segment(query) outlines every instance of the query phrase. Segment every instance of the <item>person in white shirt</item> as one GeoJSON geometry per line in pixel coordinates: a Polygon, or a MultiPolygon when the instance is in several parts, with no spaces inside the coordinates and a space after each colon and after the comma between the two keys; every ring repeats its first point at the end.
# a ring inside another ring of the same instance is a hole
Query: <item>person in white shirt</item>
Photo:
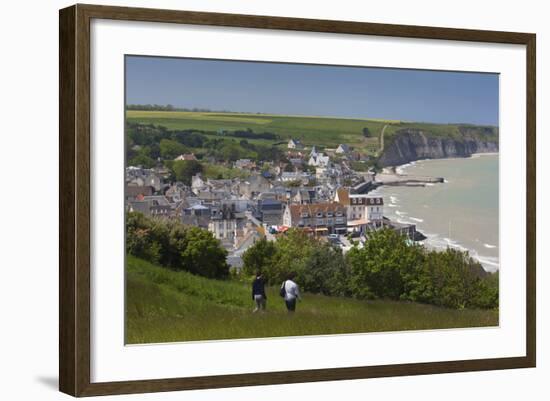
{"type": "Polygon", "coordinates": [[[293,280],[295,276],[292,272],[282,284],[281,291],[284,286],[284,296],[285,302],[288,312],[293,312],[295,311],[297,299],[301,299],[300,294],[299,287],[293,280]]]}

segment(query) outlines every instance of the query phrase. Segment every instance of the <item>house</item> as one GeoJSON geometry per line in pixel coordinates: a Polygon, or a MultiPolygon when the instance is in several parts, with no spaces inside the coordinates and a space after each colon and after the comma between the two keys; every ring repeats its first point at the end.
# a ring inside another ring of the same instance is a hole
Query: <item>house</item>
{"type": "Polygon", "coordinates": [[[280,200],[272,199],[264,199],[258,201],[256,209],[256,216],[263,224],[270,225],[281,225],[282,221],[283,209],[283,204],[280,200]]]}
{"type": "Polygon", "coordinates": [[[150,169],[144,169],[136,167],[131,166],[126,169],[126,183],[131,185],[140,186],[150,186],[154,188],[154,191],[160,191],[162,184],[162,180],[160,176],[155,173],[150,169]]]}
{"type": "Polygon", "coordinates": [[[203,203],[211,203],[216,201],[220,201],[224,199],[227,199],[230,195],[231,194],[227,192],[222,190],[217,190],[213,191],[213,190],[208,189],[206,190],[202,190],[198,192],[197,197],[203,203]]]}
{"type": "Polygon", "coordinates": [[[300,140],[291,138],[288,143],[288,148],[291,149],[303,149],[303,146],[300,140]]]}
{"type": "Polygon", "coordinates": [[[183,210],[181,216],[181,222],[186,225],[199,227],[207,230],[210,222],[211,211],[210,208],[204,205],[200,204],[196,204],[183,210]]]}
{"type": "Polygon", "coordinates": [[[232,208],[223,206],[225,207],[212,207],[211,212],[210,221],[208,225],[208,231],[212,232],[215,238],[220,240],[225,248],[232,248],[237,234],[238,223],[236,213],[232,208]]]}
{"type": "Polygon", "coordinates": [[[287,205],[283,214],[283,225],[289,227],[296,227],[305,229],[316,234],[323,235],[337,233],[345,233],[347,229],[347,223],[346,208],[341,204],[333,202],[326,202],[322,203],[301,205],[287,205]]]}
{"type": "Polygon", "coordinates": [[[252,170],[256,168],[256,163],[253,161],[249,159],[240,159],[236,161],[235,160],[234,167],[240,169],[252,170]]]}
{"type": "Polygon", "coordinates": [[[271,187],[271,182],[262,175],[254,175],[247,178],[244,182],[240,182],[238,186],[238,191],[239,195],[246,197],[249,199],[251,199],[257,195],[264,192],[269,191],[271,187]]]}
{"type": "Polygon", "coordinates": [[[153,217],[160,217],[167,218],[171,217],[172,207],[169,205],[160,204],[153,202],[149,209],[150,215],[153,217]]]}
{"type": "Polygon", "coordinates": [[[179,185],[173,184],[165,190],[164,194],[168,199],[173,201],[174,202],[179,202],[186,198],[187,193],[185,188],[180,184],[179,185]]]}
{"type": "Polygon", "coordinates": [[[346,208],[346,214],[349,221],[365,219],[368,223],[372,223],[376,225],[381,225],[383,218],[383,198],[379,196],[370,196],[366,194],[350,194],[348,189],[344,188],[339,188],[336,192],[334,200],[346,208]]]}
{"type": "Polygon", "coordinates": [[[193,153],[189,154],[182,154],[175,158],[174,160],[177,161],[197,161],[197,159],[193,153]]]}
{"type": "Polygon", "coordinates": [[[150,186],[147,186],[129,185],[127,183],[125,193],[125,197],[126,201],[135,200],[140,196],[150,196],[154,193],[154,188],[150,186]]]}
{"type": "Polygon", "coordinates": [[[191,186],[192,190],[195,194],[198,194],[202,189],[203,191],[206,187],[206,181],[203,180],[201,175],[197,173],[197,175],[192,176],[192,182],[191,186]]]}
{"type": "Polygon", "coordinates": [[[320,153],[315,156],[311,156],[308,162],[309,167],[310,166],[319,167],[330,167],[330,157],[327,155],[322,154],[324,153],[320,153]]]}
{"type": "Polygon", "coordinates": [[[315,157],[319,154],[318,153],[315,146],[313,146],[310,153],[310,157],[315,157]]]}
{"type": "Polygon", "coordinates": [[[172,204],[163,196],[143,196],[141,195],[137,197],[137,200],[133,200],[128,202],[128,211],[133,212],[138,212],[143,214],[147,216],[156,217],[171,218],[173,209],[172,204]]]}
{"type": "Polygon", "coordinates": [[[290,193],[291,193],[290,189],[283,186],[276,186],[278,187],[273,187],[267,192],[263,192],[258,195],[258,200],[268,200],[266,199],[274,200],[278,200],[283,202],[287,202],[290,198],[290,193]]]}
{"type": "Polygon", "coordinates": [[[294,168],[300,168],[302,167],[304,162],[303,159],[299,158],[290,158],[289,161],[294,168]]]}
{"type": "Polygon", "coordinates": [[[298,204],[310,204],[314,202],[316,198],[316,191],[311,189],[304,189],[300,188],[297,192],[292,198],[292,201],[298,204]]]}
{"type": "Polygon", "coordinates": [[[308,172],[282,172],[280,178],[281,181],[284,182],[301,181],[301,182],[306,184],[308,183],[311,176],[308,172]]]}
{"type": "Polygon", "coordinates": [[[346,144],[340,144],[336,150],[335,153],[340,154],[348,154],[350,151],[350,149],[348,145],[346,144]]]}

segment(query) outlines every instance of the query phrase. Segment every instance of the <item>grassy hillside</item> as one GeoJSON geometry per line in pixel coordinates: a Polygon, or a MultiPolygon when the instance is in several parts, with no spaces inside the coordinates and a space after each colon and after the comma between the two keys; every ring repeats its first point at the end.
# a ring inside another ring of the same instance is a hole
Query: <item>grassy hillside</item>
{"type": "MultiPolygon", "coordinates": [[[[307,146],[315,145],[325,147],[334,148],[343,142],[363,151],[376,152],[379,148],[382,129],[387,126],[384,132],[385,138],[385,147],[389,144],[397,131],[408,128],[424,130],[433,136],[460,139],[465,131],[463,127],[468,127],[468,135],[490,137],[489,139],[498,141],[498,131],[488,132],[487,127],[467,126],[452,124],[439,124],[378,120],[342,118],[256,114],[236,113],[167,111],[149,111],[127,110],[127,121],[138,123],[160,125],[172,130],[181,129],[194,129],[208,131],[214,136],[218,130],[233,131],[251,129],[255,132],[270,132],[278,134],[284,141],[290,138],[298,138],[307,146]],[[364,138],[363,133],[363,128],[368,128],[371,134],[371,138],[364,138]]],[[[250,142],[267,143],[275,142],[262,139],[252,140],[250,142]]]]}
{"type": "Polygon", "coordinates": [[[249,285],[233,281],[218,281],[195,276],[185,272],[174,272],[128,255],[127,262],[126,291],[126,344],[201,340],[329,334],[405,330],[490,326],[498,325],[498,311],[452,310],[419,304],[383,301],[373,302],[309,294],[304,294],[303,301],[298,304],[296,314],[289,316],[275,288],[268,289],[268,309],[266,313],[251,313],[253,308],[249,285]]]}

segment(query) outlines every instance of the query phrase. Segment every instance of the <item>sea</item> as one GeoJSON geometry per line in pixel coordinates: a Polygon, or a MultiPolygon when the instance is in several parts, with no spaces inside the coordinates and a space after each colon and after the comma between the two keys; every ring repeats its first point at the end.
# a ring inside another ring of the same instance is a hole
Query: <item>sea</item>
{"type": "Polygon", "coordinates": [[[424,187],[383,186],[370,193],[384,196],[384,216],[402,223],[412,223],[428,238],[421,243],[432,249],[443,250],[449,247],[469,252],[471,256],[478,260],[487,271],[496,271],[499,267],[499,159],[498,154],[476,154],[468,158],[426,160],[418,161],[398,167],[397,172],[402,174],[441,177],[445,179],[444,183],[428,184],[424,187]]]}

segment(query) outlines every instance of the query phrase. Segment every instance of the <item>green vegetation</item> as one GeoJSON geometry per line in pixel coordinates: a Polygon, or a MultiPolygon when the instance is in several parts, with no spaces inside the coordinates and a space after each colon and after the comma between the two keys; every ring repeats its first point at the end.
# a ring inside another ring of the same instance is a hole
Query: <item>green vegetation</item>
{"type": "Polygon", "coordinates": [[[128,212],[126,218],[126,249],[128,253],[146,260],[163,265],[174,270],[182,270],[205,277],[214,278],[226,278],[229,274],[229,267],[226,262],[227,253],[209,231],[192,226],[185,226],[175,221],[160,219],[149,218],[139,213],[128,212]]]}
{"type": "Polygon", "coordinates": [[[302,302],[298,303],[296,315],[289,316],[275,286],[267,289],[268,302],[266,313],[252,313],[252,303],[249,283],[232,280],[215,280],[197,276],[183,271],[178,272],[161,267],[129,255],[126,267],[126,344],[202,340],[331,334],[472,327],[498,326],[498,312],[490,310],[455,310],[414,303],[389,301],[369,301],[304,293],[302,302]]]}
{"type": "Polygon", "coordinates": [[[197,174],[203,172],[203,165],[197,161],[193,160],[178,160],[168,164],[170,167],[176,180],[180,181],[187,185],[191,185],[192,177],[197,174]]]}
{"type": "Polygon", "coordinates": [[[163,126],[170,130],[199,130],[204,132],[208,135],[222,136],[226,133],[249,130],[255,133],[272,133],[281,139],[267,138],[263,135],[252,136],[247,139],[271,144],[275,142],[282,142],[285,146],[289,138],[298,138],[307,146],[316,145],[322,147],[336,148],[340,143],[346,143],[357,148],[362,148],[364,144],[364,127],[373,133],[379,133],[387,121],[315,117],[233,113],[166,112],[162,111],[144,111],[128,110],[127,115],[127,122],[163,126]]]}
{"type": "Polygon", "coordinates": [[[387,126],[384,134],[387,147],[399,131],[408,129],[421,130],[434,137],[461,139],[468,137],[498,142],[498,128],[494,127],[459,124],[439,124],[369,119],[362,119],[258,114],[211,112],[131,110],[130,110],[127,110],[127,123],[151,126],[162,126],[164,130],[199,132],[207,139],[218,138],[226,140],[234,138],[246,138],[250,144],[284,148],[289,138],[298,138],[306,147],[315,145],[321,148],[335,148],[341,143],[345,143],[361,151],[374,155],[380,147],[380,134],[384,126],[387,126]]]}
{"type": "Polygon", "coordinates": [[[306,235],[303,231],[292,229],[271,245],[260,240],[243,254],[244,272],[250,274],[257,270],[261,270],[272,285],[282,282],[291,272],[296,274],[297,280],[306,291],[328,295],[348,296],[359,299],[384,299],[414,301],[458,309],[468,308],[497,309],[499,300],[498,285],[498,277],[493,274],[486,273],[480,264],[470,257],[467,253],[448,248],[445,252],[428,251],[423,246],[411,243],[403,236],[390,229],[384,229],[371,233],[363,248],[354,247],[344,256],[340,248],[319,241],[306,235]]]}
{"type": "Polygon", "coordinates": [[[224,179],[245,178],[251,175],[244,170],[232,167],[228,167],[218,164],[202,163],[204,168],[203,173],[204,178],[219,179],[224,179]]]}

